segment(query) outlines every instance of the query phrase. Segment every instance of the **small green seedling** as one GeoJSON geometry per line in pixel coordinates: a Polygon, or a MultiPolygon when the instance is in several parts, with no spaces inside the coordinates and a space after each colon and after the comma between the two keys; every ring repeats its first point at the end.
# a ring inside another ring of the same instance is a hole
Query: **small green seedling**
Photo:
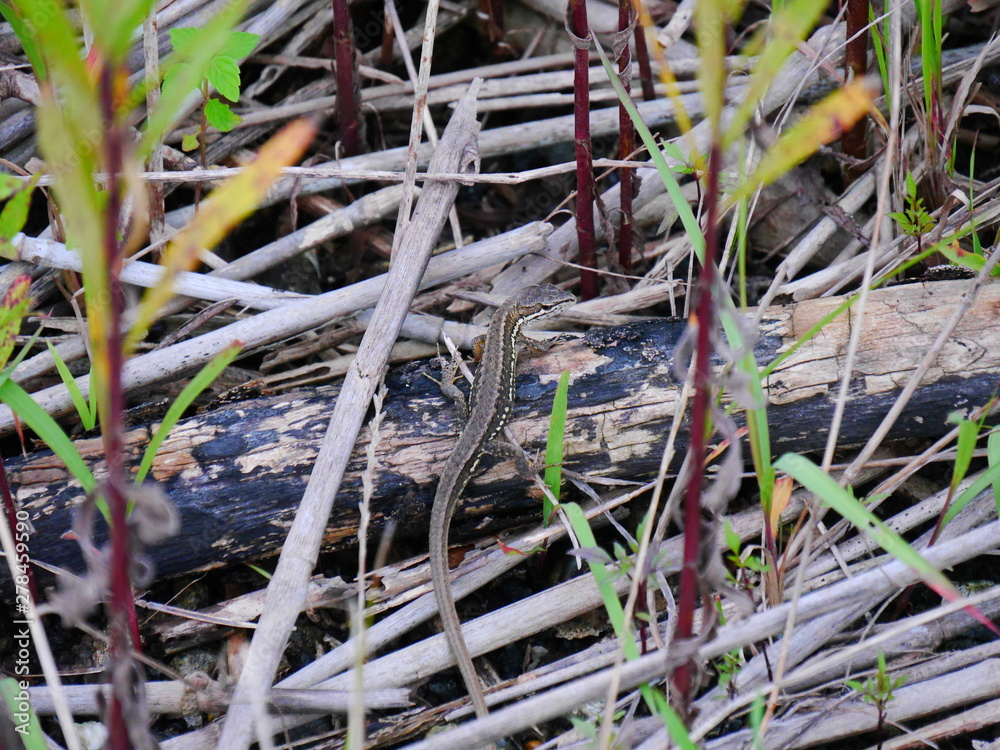
{"type": "MultiPolygon", "coordinates": [[[[232,102],[239,101],[241,83],[239,61],[251,53],[260,39],[259,35],[246,32],[232,31],[223,47],[211,60],[206,73],[200,84],[203,100],[202,123],[198,132],[184,136],[182,150],[189,151],[198,148],[205,149],[205,126],[210,126],[221,132],[229,132],[240,123],[241,118],[231,110],[228,103],[209,96],[209,86],[214,87],[222,97],[232,102]]],[[[169,35],[175,52],[183,56],[190,56],[192,49],[204,43],[205,30],[195,28],[176,28],[170,30],[169,35]]],[[[164,81],[164,87],[170,87],[187,64],[178,62],[167,70],[164,81]]]]}
{"type": "Polygon", "coordinates": [[[906,178],[906,194],[905,199],[906,207],[904,211],[887,213],[889,217],[895,220],[904,234],[914,237],[918,240],[918,248],[921,236],[929,232],[934,226],[934,220],[923,205],[923,201],[917,194],[917,186],[912,174],[908,172],[906,178]]]}
{"type": "Polygon", "coordinates": [[[877,669],[875,674],[864,681],[850,680],[844,681],[847,687],[861,694],[863,700],[876,706],[878,713],[878,722],[876,731],[881,735],[885,724],[887,704],[893,699],[893,692],[905,683],[905,677],[891,678],[887,669],[884,653],[879,652],[877,658],[877,669]]]}

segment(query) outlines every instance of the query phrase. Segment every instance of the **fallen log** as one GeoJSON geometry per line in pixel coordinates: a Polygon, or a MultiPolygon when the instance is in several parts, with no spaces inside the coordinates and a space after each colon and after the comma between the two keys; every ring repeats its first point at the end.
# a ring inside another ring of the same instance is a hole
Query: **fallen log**
{"type": "MultiPolygon", "coordinates": [[[[160,448],[151,473],[179,510],[183,525],[180,536],[148,551],[161,577],[277,554],[290,524],[337,395],[337,387],[317,388],[233,404],[181,421],[160,448]]],[[[543,446],[553,394],[561,371],[571,370],[565,465],[579,473],[641,480],[655,475],[678,395],[672,352],[683,330],[683,321],[652,318],[646,322],[589,331],[584,338],[552,347],[545,355],[523,356],[512,432],[531,454],[543,446]]],[[[382,435],[375,455],[372,531],[377,534],[391,521],[403,536],[424,537],[437,476],[460,429],[454,407],[443,398],[433,380],[436,368],[425,360],[397,368],[388,375],[382,435]]],[[[839,446],[862,445],[882,419],[969,285],[968,281],[902,285],[871,293],[839,446]]],[[[996,392],[1000,367],[1000,283],[985,286],[892,431],[892,439],[932,437],[944,433],[949,412],[982,405],[996,392]]],[[[824,446],[854,317],[850,309],[824,327],[766,379],[766,392],[773,454],[810,451],[824,446]]],[[[63,538],[71,524],[71,510],[84,493],[53,454],[42,452],[7,461],[9,477],[18,502],[29,513],[34,529],[30,542],[32,558],[78,571],[81,558],[75,543],[63,538]]],[[[473,481],[458,514],[455,537],[500,527],[514,518],[537,514],[537,501],[530,499],[509,466],[497,466],[473,481]]],[[[814,324],[844,301],[841,297],[770,308],[763,317],[755,353],[761,367],[789,348],[814,324]]],[[[327,549],[354,542],[368,434],[362,435],[326,528],[327,549]]],[[[146,424],[125,435],[131,465],[137,466],[154,427],[146,424]]],[[[103,470],[99,438],[75,443],[98,477],[103,470]]],[[[686,426],[681,426],[681,449],[686,442],[686,426]]]]}

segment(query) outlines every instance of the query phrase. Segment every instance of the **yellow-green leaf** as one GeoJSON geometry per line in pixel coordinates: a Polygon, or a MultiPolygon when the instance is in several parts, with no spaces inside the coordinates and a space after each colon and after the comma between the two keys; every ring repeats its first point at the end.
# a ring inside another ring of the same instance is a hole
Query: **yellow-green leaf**
{"type": "Polygon", "coordinates": [[[28,309],[30,299],[29,292],[31,281],[31,277],[25,273],[16,278],[6,294],[0,307],[0,370],[5,367],[15,344],[21,321],[28,309]]]}
{"type": "Polygon", "coordinates": [[[819,147],[835,140],[869,110],[875,95],[875,90],[870,80],[860,79],[835,92],[814,106],[794,125],[788,129],[762,158],[755,171],[730,197],[730,204],[751,194],[760,186],[767,185],[813,154],[819,147]]]}
{"type": "Polygon", "coordinates": [[[257,158],[237,176],[218,189],[204,202],[195,218],[168,245],[163,258],[164,274],[157,286],[149,290],[140,306],[134,326],[129,335],[127,345],[131,347],[143,339],[161,307],[168,301],[172,294],[174,281],[178,273],[192,269],[197,263],[200,250],[213,248],[229,231],[255,208],[281,173],[283,167],[297,162],[315,135],[316,127],[311,121],[301,119],[286,126],[262,147],[257,158]]]}

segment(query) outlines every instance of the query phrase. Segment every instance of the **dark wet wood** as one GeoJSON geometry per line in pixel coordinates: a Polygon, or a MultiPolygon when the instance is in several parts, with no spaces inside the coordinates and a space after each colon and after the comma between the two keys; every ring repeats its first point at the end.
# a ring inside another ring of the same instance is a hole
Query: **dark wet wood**
{"type": "MultiPolygon", "coordinates": [[[[302,492],[338,390],[332,386],[229,405],[182,421],[160,448],[152,474],[182,513],[182,533],[172,541],[149,551],[161,576],[274,555],[279,549],[302,492]]],[[[578,472],[635,479],[651,477],[658,467],[677,395],[672,353],[682,331],[681,321],[657,319],[640,324],[593,330],[582,340],[558,345],[543,355],[523,356],[513,431],[531,453],[541,450],[555,386],[562,369],[571,370],[566,466],[578,472]]],[[[397,535],[423,540],[437,477],[460,428],[454,409],[428,377],[436,369],[424,360],[391,371],[376,472],[372,529],[377,535],[388,520],[397,523],[397,535]]],[[[900,286],[872,293],[840,446],[862,444],[880,422],[970,282],[958,281],[900,286]]],[[[987,285],[893,431],[893,439],[938,436],[947,430],[948,412],[983,405],[996,390],[1000,370],[1000,284],[987,285]]],[[[773,455],[819,449],[825,442],[853,317],[848,311],[795,354],[767,380],[773,455]]],[[[7,461],[14,492],[33,520],[32,555],[52,564],[77,568],[80,559],[73,543],[60,538],[70,527],[70,509],[82,492],[51,453],[7,461]]],[[[468,490],[456,520],[457,537],[538,512],[538,502],[529,498],[509,465],[482,474],[468,490]]],[[[758,363],[767,364],[842,300],[838,298],[772,308],[764,318],[756,348],[758,363]]],[[[363,434],[325,532],[330,548],[354,542],[368,433],[363,434]]],[[[145,425],[126,434],[132,464],[137,466],[151,429],[145,425]]],[[[100,440],[78,440],[80,451],[99,475],[102,469],[100,440]]]]}

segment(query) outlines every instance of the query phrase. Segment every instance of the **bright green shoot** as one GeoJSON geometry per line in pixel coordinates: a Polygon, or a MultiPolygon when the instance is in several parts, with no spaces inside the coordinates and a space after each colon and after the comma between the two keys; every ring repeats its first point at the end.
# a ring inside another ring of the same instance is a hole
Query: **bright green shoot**
{"type": "MultiPolygon", "coordinates": [[[[568,391],[570,371],[564,371],[561,375],[554,398],[547,441],[545,461],[546,466],[544,480],[557,503],[560,497],[565,427],[567,415],[568,391]]],[[[555,506],[547,495],[543,501],[543,522],[548,526],[555,510],[555,506]]]]}
{"type": "Polygon", "coordinates": [[[871,676],[862,682],[858,680],[845,680],[845,686],[861,694],[864,700],[878,707],[881,715],[883,714],[886,706],[893,698],[893,692],[905,683],[905,677],[892,678],[888,671],[884,654],[881,650],[877,655],[877,667],[875,675],[871,676]]]}
{"type": "Polygon", "coordinates": [[[135,484],[140,484],[148,474],[159,448],[183,414],[193,402],[221,373],[236,357],[243,348],[238,344],[232,344],[218,354],[197,373],[186,386],[171,405],[146,449],[135,479],[135,484]]]}
{"type": "Polygon", "coordinates": [[[915,180],[912,173],[907,172],[906,181],[905,201],[906,207],[903,212],[894,212],[888,213],[889,217],[896,221],[903,233],[909,236],[919,238],[933,229],[934,221],[931,215],[923,206],[923,200],[919,197],[915,180]]]}
{"type": "MultiPolygon", "coordinates": [[[[202,91],[205,123],[222,132],[229,132],[240,123],[241,118],[232,111],[227,103],[209,96],[209,86],[213,87],[227,100],[234,102],[239,101],[241,84],[240,71],[238,62],[254,51],[260,35],[244,32],[230,31],[221,49],[210,58],[204,77],[196,84],[202,91]]],[[[196,51],[204,45],[211,32],[196,28],[174,28],[169,33],[172,45],[179,56],[183,58],[193,57],[196,51]]],[[[177,63],[167,69],[164,81],[164,92],[174,95],[173,86],[183,86],[189,82],[189,76],[184,75],[188,67],[187,63],[177,63]]],[[[204,129],[200,129],[197,133],[184,136],[182,148],[187,151],[205,147],[204,129]]],[[[190,93],[190,88],[183,93],[190,93]]]]}
{"type": "Polygon", "coordinates": [[[93,388],[93,379],[91,370],[91,386],[90,393],[91,397],[89,401],[82,393],[74,377],[71,373],[67,365],[51,342],[47,342],[48,348],[58,372],[72,399],[85,431],[93,430],[97,422],[98,412],[96,398],[96,392],[93,388]]]}

